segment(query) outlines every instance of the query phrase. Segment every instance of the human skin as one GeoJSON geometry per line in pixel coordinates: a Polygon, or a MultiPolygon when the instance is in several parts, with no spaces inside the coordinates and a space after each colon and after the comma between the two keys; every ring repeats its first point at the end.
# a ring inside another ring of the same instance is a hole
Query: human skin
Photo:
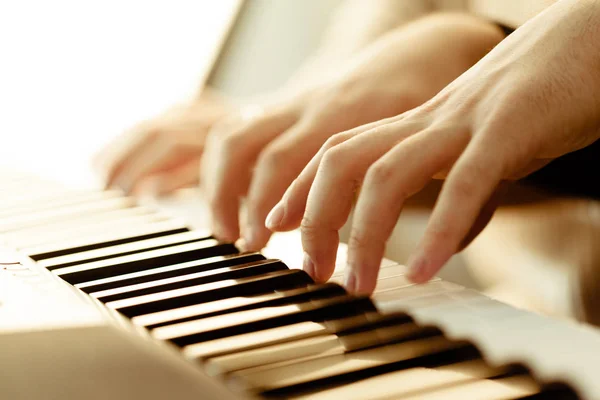
{"type": "Polygon", "coordinates": [[[203,153],[206,135],[215,123],[226,115],[235,112],[236,108],[223,97],[211,89],[205,88],[196,99],[178,105],[153,118],[138,124],[124,134],[117,138],[96,155],[94,162],[98,168],[104,175],[106,187],[119,187],[127,193],[163,195],[184,187],[198,184],[200,158],[203,153]]]}
{"type": "MultiPolygon", "coordinates": [[[[217,121],[228,115],[239,125],[243,126],[248,115],[248,109],[235,106],[216,90],[202,85],[197,95],[146,121],[141,122],[114,140],[96,156],[95,163],[105,180],[107,187],[118,187],[129,194],[143,194],[166,195],[177,189],[198,184],[200,159],[205,149],[207,135],[217,121]]],[[[337,71],[346,60],[386,32],[424,14],[433,11],[433,4],[422,1],[374,0],[367,2],[360,0],[344,0],[336,9],[320,45],[283,87],[264,97],[281,101],[306,93],[308,87],[313,87],[337,71]]]]}
{"type": "Polygon", "coordinates": [[[278,102],[264,108],[262,114],[241,126],[224,122],[212,131],[206,144],[206,154],[202,161],[201,182],[213,216],[213,230],[220,239],[234,241],[241,236],[244,240],[241,244],[247,250],[257,250],[266,244],[271,233],[264,225],[265,218],[289,185],[298,175],[327,139],[337,132],[410,110],[428,100],[446,85],[474,64],[505,37],[494,24],[465,14],[434,14],[412,22],[387,34],[359,53],[339,70],[334,80],[321,84],[286,101],[278,102]],[[245,196],[245,212],[240,219],[239,211],[245,196]]]}
{"type": "Polygon", "coordinates": [[[349,241],[346,287],[353,292],[368,293],[373,290],[386,243],[406,200],[435,178],[446,178],[423,238],[408,263],[411,270],[410,277],[415,282],[426,282],[463,246],[476,222],[493,211],[494,194],[503,181],[523,177],[562,155],[582,148],[596,141],[600,134],[600,54],[597,43],[600,38],[600,1],[563,0],[557,3],[521,27],[474,66],[426,103],[408,112],[338,134],[329,139],[290,187],[269,216],[266,225],[273,230],[288,230],[301,225],[306,268],[319,282],[328,279],[333,270],[338,242],[338,231],[348,217],[356,192],[360,189],[349,241]]]}

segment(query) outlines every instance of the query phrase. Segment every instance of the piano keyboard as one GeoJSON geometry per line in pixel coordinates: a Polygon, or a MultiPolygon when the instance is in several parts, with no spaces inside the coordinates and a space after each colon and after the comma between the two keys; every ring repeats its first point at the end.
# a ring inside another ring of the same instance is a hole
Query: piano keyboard
{"type": "MultiPolygon", "coordinates": [[[[199,393],[208,398],[365,399],[548,399],[600,398],[600,387],[595,378],[600,335],[591,328],[534,315],[497,302],[478,293],[436,278],[426,285],[413,285],[405,278],[405,267],[384,260],[375,293],[370,297],[350,296],[340,284],[344,265],[343,256],[330,282],[317,285],[303,270],[287,267],[297,261],[288,236],[276,236],[264,253],[240,253],[233,244],[217,242],[208,232],[188,228],[186,224],[111,191],[66,191],[59,186],[15,173],[4,173],[0,175],[0,238],[6,250],[0,252],[0,345],[11,349],[26,334],[48,332],[27,343],[27,351],[62,328],[71,332],[92,326],[108,325],[129,341],[100,348],[92,341],[82,351],[126,352],[141,343],[149,355],[160,351],[161,357],[148,356],[152,363],[169,365],[162,374],[139,380],[149,366],[142,361],[123,368],[130,378],[108,374],[92,377],[98,390],[73,379],[57,388],[50,382],[34,395],[26,381],[36,382],[40,376],[79,374],[56,361],[48,371],[8,353],[0,359],[0,367],[9,373],[0,378],[0,397],[13,399],[84,398],[138,399],[165,398],[196,398],[199,393]],[[160,380],[178,385],[179,394],[160,392],[160,380]],[[180,387],[201,382],[203,386],[187,392],[180,387]],[[279,253],[293,261],[287,263],[269,255],[279,253]],[[15,369],[28,377],[19,381],[16,376],[15,369]]],[[[94,363],[112,363],[95,353],[94,358],[74,362],[84,370],[94,370],[94,363]]],[[[84,336],[72,334],[70,341],[61,351],[70,351],[84,336]]]]}

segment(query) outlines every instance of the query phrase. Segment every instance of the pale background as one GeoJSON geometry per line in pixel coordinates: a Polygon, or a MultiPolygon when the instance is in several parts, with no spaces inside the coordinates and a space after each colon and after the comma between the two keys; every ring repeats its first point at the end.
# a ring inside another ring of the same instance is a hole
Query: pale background
{"type": "MultiPolygon", "coordinates": [[[[89,167],[90,156],[109,140],[137,122],[193,95],[228,15],[237,0],[185,0],[163,1],[125,0],[85,1],[69,0],[0,1],[0,165],[9,165],[58,179],[72,185],[93,185],[95,181],[89,167]]],[[[229,94],[244,98],[275,88],[285,80],[316,45],[332,10],[339,0],[250,0],[250,5],[240,27],[242,35],[235,41],[236,57],[225,66],[216,83],[229,94]]]]}

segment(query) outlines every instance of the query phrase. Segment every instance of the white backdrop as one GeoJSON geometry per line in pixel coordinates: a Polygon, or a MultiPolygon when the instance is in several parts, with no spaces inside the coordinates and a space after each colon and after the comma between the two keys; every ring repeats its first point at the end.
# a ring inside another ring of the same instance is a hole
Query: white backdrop
{"type": "Polygon", "coordinates": [[[68,0],[0,0],[0,165],[11,165],[73,184],[94,184],[88,169],[88,158],[111,138],[136,122],[150,116],[194,93],[202,71],[221,28],[236,0],[176,0],[172,1],[120,0],[86,1],[68,0]]]}

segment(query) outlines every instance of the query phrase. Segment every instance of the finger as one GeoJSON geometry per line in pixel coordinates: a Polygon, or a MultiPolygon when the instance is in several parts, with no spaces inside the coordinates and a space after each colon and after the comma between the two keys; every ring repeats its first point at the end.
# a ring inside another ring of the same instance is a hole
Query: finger
{"type": "Polygon", "coordinates": [[[355,210],[351,232],[348,243],[348,265],[346,269],[345,284],[348,291],[369,294],[375,287],[380,264],[384,255],[386,243],[395,226],[404,203],[409,197],[418,192],[430,181],[435,173],[455,161],[463,150],[469,139],[469,134],[458,134],[453,131],[431,128],[407,138],[382,157],[369,168],[364,180],[355,210]]]}
{"type": "Polygon", "coordinates": [[[199,176],[199,170],[200,158],[196,157],[187,161],[176,167],[166,171],[157,173],[145,179],[137,186],[134,194],[141,195],[145,195],[162,196],[183,188],[194,186],[198,184],[199,176]]]}
{"type": "Polygon", "coordinates": [[[335,263],[337,249],[339,242],[338,231],[345,223],[349,215],[356,192],[369,166],[379,158],[389,149],[399,142],[422,128],[422,123],[419,121],[410,123],[396,123],[380,126],[355,137],[325,152],[307,199],[306,210],[301,224],[302,242],[305,253],[305,268],[317,281],[325,281],[331,276],[335,263]]]}
{"type": "Polygon", "coordinates": [[[460,244],[458,251],[462,251],[483,231],[490,221],[495,211],[501,203],[503,197],[507,190],[508,184],[507,182],[501,182],[497,189],[493,193],[490,198],[482,208],[473,225],[465,237],[460,244]]]}
{"type": "Polygon", "coordinates": [[[416,282],[424,282],[430,279],[459,249],[484,207],[499,184],[503,176],[505,168],[502,159],[505,154],[501,154],[500,146],[489,146],[490,142],[482,145],[481,141],[471,143],[450,171],[433,211],[424,236],[409,264],[411,279],[416,282]]]}
{"type": "Polygon", "coordinates": [[[323,145],[285,192],[281,200],[271,211],[267,217],[266,226],[273,231],[286,231],[298,228],[303,217],[309,192],[324,154],[333,147],[346,141],[358,135],[378,127],[401,120],[404,116],[396,116],[360,126],[356,128],[331,136],[323,145]]]}
{"type": "Polygon", "coordinates": [[[292,125],[297,119],[296,110],[290,107],[275,110],[237,126],[231,126],[229,121],[216,128],[209,136],[201,167],[201,184],[208,200],[212,218],[212,226],[214,234],[221,240],[234,241],[239,238],[239,217],[240,199],[247,191],[251,175],[251,170],[261,149],[268,143],[292,125]]]}
{"type": "Polygon", "coordinates": [[[94,157],[94,164],[103,170],[106,188],[117,186],[123,181],[121,174],[131,160],[131,156],[140,153],[148,146],[152,146],[154,141],[158,139],[159,133],[151,123],[143,123],[125,134],[117,138],[106,146],[103,150],[94,157]]]}
{"type": "Polygon", "coordinates": [[[286,189],[297,176],[318,150],[329,135],[327,121],[310,118],[304,118],[268,145],[260,155],[254,169],[246,203],[247,210],[245,222],[242,226],[246,250],[258,250],[266,244],[271,232],[265,225],[265,220],[269,212],[282,196],[286,189]]]}
{"type": "Polygon", "coordinates": [[[198,159],[201,153],[202,147],[189,147],[179,143],[176,138],[169,138],[161,137],[139,150],[136,154],[132,154],[127,164],[121,170],[116,182],[125,190],[132,193],[137,191],[137,186],[146,178],[152,175],[165,172],[181,166],[193,159],[198,159]]]}
{"type": "Polygon", "coordinates": [[[281,198],[283,194],[290,184],[299,174],[327,139],[332,135],[335,123],[327,113],[304,116],[298,123],[271,142],[260,155],[254,171],[247,199],[247,219],[244,228],[244,238],[248,250],[257,250],[264,246],[270,236],[271,232],[266,226],[265,221],[268,213],[281,198]]]}

